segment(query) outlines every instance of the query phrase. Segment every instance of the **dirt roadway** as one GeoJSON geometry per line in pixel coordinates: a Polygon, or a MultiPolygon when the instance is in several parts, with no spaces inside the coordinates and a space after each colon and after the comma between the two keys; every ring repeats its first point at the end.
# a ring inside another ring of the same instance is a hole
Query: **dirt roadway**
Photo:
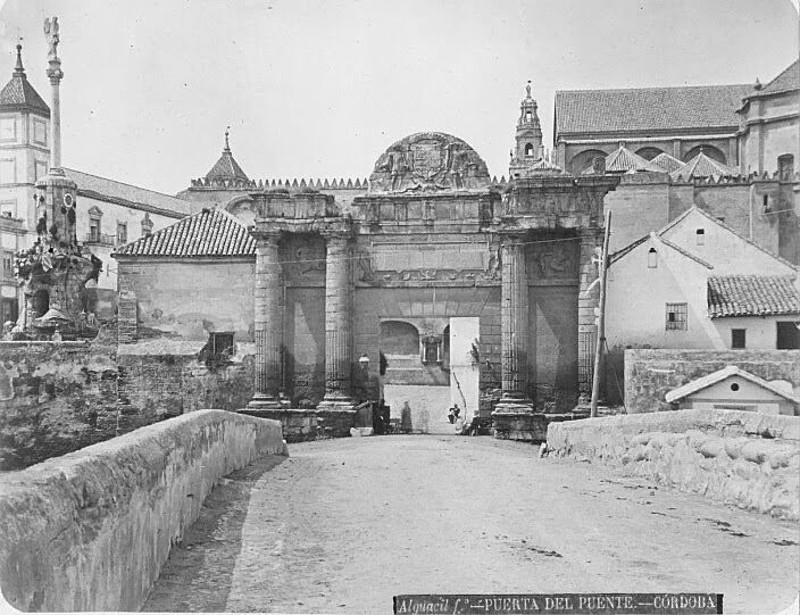
{"type": "Polygon", "coordinates": [[[202,516],[170,558],[144,610],[153,611],[250,611],[292,613],[391,613],[392,595],[403,593],[698,591],[725,593],[725,613],[775,613],[790,605],[800,586],[799,526],[711,503],[697,496],[663,490],[605,467],[555,459],[538,459],[536,447],[484,437],[426,436],[389,436],[321,441],[292,445],[286,461],[264,460],[227,478],[210,496],[202,516]]]}

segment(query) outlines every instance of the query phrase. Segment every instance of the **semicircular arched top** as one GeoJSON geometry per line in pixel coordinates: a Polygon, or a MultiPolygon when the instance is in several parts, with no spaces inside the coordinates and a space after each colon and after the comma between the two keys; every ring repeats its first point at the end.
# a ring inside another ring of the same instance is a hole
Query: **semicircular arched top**
{"type": "Polygon", "coordinates": [[[491,181],[486,164],[472,147],[461,139],[449,134],[437,132],[415,133],[391,145],[377,160],[373,172],[370,177],[370,192],[410,193],[424,191],[487,190],[491,181]]]}

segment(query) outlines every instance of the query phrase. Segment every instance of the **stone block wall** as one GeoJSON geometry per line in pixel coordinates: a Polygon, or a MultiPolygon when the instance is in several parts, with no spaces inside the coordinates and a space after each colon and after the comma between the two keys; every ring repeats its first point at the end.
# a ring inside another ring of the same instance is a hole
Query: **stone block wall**
{"type": "Polygon", "coordinates": [[[108,439],[118,434],[116,345],[83,342],[0,342],[0,470],[16,469],[108,439]]]}
{"type": "Polygon", "coordinates": [[[662,411],[674,409],[664,399],[667,392],[686,383],[730,365],[735,365],[766,380],[785,380],[791,382],[796,391],[800,390],[800,350],[733,350],[727,351],[707,350],[629,349],[624,351],[625,408],[629,414],[662,411]]]}
{"type": "Polygon", "coordinates": [[[24,611],[139,611],[170,552],[171,546],[182,539],[184,531],[198,517],[203,501],[220,478],[263,455],[286,455],[279,423],[216,410],[204,410],[166,421],[37,465],[28,469],[0,475],[0,582],[5,599],[15,608],[24,611]]]}
{"type": "Polygon", "coordinates": [[[796,520],[800,519],[800,417],[772,416],[747,412],[723,410],[681,410],[676,412],[641,415],[624,415],[549,424],[547,434],[547,445],[553,455],[575,457],[624,467],[626,472],[651,479],[678,490],[699,493],[717,501],[781,518],[796,520]]]}
{"type": "Polygon", "coordinates": [[[209,363],[201,358],[202,343],[155,340],[119,346],[117,359],[119,370],[118,394],[119,406],[119,432],[123,433],[160,420],[204,408],[213,407],[231,411],[244,407],[252,397],[255,354],[254,344],[237,344],[235,353],[227,362],[215,364],[209,363]]]}
{"type": "Polygon", "coordinates": [[[243,406],[239,413],[247,415],[270,419],[280,422],[286,441],[291,443],[336,437],[350,436],[350,429],[356,425],[356,411],[330,411],[311,409],[293,409],[295,408],[249,410],[243,406]]]}

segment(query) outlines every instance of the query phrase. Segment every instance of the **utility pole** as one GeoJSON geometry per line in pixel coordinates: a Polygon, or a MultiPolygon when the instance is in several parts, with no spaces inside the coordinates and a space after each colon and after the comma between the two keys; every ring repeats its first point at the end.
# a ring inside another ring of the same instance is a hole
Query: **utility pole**
{"type": "Polygon", "coordinates": [[[608,255],[611,220],[611,211],[607,209],[606,214],[603,246],[599,266],[599,282],[600,294],[599,309],[595,355],[590,412],[590,417],[596,417],[597,413],[603,350],[605,342],[605,312],[607,289],[607,272],[609,264],[608,255]]]}

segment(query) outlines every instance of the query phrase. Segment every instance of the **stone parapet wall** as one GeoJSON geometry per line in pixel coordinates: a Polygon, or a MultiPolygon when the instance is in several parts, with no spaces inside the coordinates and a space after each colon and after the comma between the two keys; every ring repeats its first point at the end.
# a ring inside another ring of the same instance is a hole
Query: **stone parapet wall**
{"type": "Polygon", "coordinates": [[[748,412],[720,410],[681,410],[669,413],[624,415],[549,424],[546,443],[552,455],[575,457],[624,467],[631,474],[646,477],[673,488],[701,494],[718,501],[781,518],[800,520],[800,417],[772,416],[748,412]]]}
{"type": "Polygon", "coordinates": [[[768,381],[785,380],[791,383],[796,391],[800,390],[800,350],[683,350],[661,349],[629,349],[624,351],[625,408],[629,414],[671,410],[672,406],[665,401],[666,393],[689,382],[730,365],[734,365],[768,381]]]}
{"type": "Polygon", "coordinates": [[[0,477],[0,583],[6,601],[21,611],[136,611],[140,609],[172,548],[199,514],[204,499],[221,477],[246,465],[261,455],[287,455],[279,423],[216,410],[202,410],[143,428],[129,434],[0,477]]]}

